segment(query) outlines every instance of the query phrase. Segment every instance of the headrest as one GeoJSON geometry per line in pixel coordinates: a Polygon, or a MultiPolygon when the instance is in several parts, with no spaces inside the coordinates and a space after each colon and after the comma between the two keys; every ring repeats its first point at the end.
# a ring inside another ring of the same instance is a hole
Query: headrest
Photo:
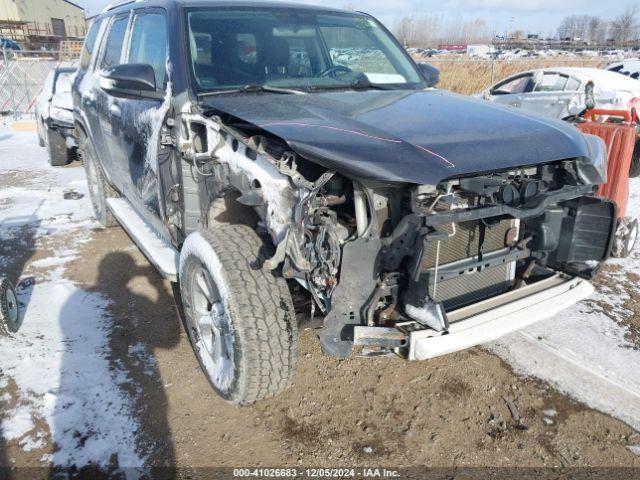
{"type": "Polygon", "coordinates": [[[265,50],[265,64],[269,66],[282,67],[288,67],[290,62],[290,49],[288,41],[286,39],[273,37],[269,41],[265,50]]]}

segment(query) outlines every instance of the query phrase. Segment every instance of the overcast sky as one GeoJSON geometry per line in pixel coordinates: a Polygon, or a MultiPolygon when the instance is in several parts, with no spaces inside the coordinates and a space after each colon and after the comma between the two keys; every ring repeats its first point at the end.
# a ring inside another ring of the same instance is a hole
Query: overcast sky
{"type": "MultiPolygon", "coordinates": [[[[555,33],[557,27],[564,16],[571,14],[586,14],[599,16],[604,19],[611,18],[619,14],[628,6],[634,3],[633,0],[460,0],[297,0],[303,3],[310,3],[338,7],[353,6],[357,9],[373,14],[389,27],[393,27],[395,19],[403,15],[435,14],[445,20],[471,20],[482,18],[489,29],[498,33],[513,29],[521,29],[534,33],[548,34],[555,33]]],[[[87,9],[87,14],[92,15],[99,12],[106,4],[112,3],[108,0],[73,0],[87,9]]]]}

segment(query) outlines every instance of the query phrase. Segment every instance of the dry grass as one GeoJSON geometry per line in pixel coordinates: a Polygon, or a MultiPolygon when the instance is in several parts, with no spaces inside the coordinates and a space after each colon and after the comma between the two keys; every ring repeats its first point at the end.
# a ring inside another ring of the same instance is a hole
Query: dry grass
{"type": "Polygon", "coordinates": [[[541,68],[566,66],[567,67],[604,67],[608,61],[600,59],[574,59],[562,57],[539,59],[495,60],[437,57],[439,58],[416,58],[417,61],[426,61],[440,69],[440,82],[437,87],[463,94],[476,94],[492,84],[513,74],[524,71],[541,68]]]}

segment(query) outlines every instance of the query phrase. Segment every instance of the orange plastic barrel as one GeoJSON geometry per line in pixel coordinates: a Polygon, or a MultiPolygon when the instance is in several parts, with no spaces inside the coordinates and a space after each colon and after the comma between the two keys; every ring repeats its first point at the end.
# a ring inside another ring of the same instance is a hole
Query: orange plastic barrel
{"type": "Polygon", "coordinates": [[[608,182],[599,187],[597,194],[615,201],[618,207],[618,218],[625,217],[629,196],[629,173],[636,136],[636,131],[633,125],[596,122],[586,122],[576,125],[583,133],[595,135],[603,139],[607,148],[607,170],[608,182]]]}

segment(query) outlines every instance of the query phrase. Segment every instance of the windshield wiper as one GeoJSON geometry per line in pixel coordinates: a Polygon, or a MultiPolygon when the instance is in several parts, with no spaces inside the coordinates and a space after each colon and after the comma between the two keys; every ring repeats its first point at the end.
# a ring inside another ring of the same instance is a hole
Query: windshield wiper
{"type": "Polygon", "coordinates": [[[392,90],[396,87],[390,85],[384,84],[379,84],[373,83],[367,79],[358,79],[351,83],[350,88],[355,89],[363,89],[388,90],[392,90]]]}
{"type": "Polygon", "coordinates": [[[203,97],[220,95],[240,93],[267,92],[274,93],[303,95],[307,93],[301,90],[264,85],[254,85],[250,84],[238,88],[205,92],[198,94],[198,97],[203,97]]]}

